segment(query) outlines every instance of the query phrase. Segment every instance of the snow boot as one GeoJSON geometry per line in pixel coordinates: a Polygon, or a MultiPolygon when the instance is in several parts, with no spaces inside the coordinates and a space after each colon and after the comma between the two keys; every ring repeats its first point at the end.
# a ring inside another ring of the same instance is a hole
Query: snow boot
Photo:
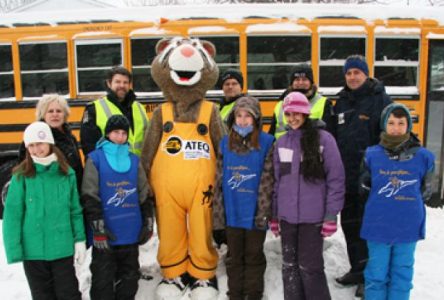
{"type": "Polygon", "coordinates": [[[157,287],[156,291],[155,300],[178,300],[182,298],[186,291],[188,286],[190,283],[191,279],[187,272],[180,276],[170,279],[163,278],[157,287]]]}
{"type": "Polygon", "coordinates": [[[201,279],[198,279],[192,284],[191,289],[191,300],[212,300],[217,299],[218,293],[218,289],[217,278],[215,277],[211,277],[213,278],[205,280],[201,279]]]}

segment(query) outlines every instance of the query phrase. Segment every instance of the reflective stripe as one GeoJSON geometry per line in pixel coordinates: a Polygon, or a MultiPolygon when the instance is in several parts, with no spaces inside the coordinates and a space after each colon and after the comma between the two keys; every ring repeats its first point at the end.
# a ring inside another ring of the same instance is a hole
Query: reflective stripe
{"type": "Polygon", "coordinates": [[[140,115],[142,116],[143,128],[144,132],[147,128],[149,123],[147,116],[146,118],[146,112],[143,107],[141,103],[135,102],[138,104],[137,106],[139,110],[140,115]]]}

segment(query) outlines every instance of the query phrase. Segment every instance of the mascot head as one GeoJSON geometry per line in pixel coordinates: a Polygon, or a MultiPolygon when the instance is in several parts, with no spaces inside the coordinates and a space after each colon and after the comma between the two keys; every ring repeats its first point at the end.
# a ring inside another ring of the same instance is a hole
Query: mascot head
{"type": "Polygon", "coordinates": [[[151,72],[153,79],[162,91],[167,101],[177,102],[183,104],[189,104],[203,99],[207,90],[213,87],[217,80],[219,72],[218,68],[213,58],[216,53],[215,47],[212,43],[194,38],[189,39],[180,37],[176,37],[171,39],[163,39],[158,42],[156,46],[156,50],[157,56],[153,59],[151,72]]]}

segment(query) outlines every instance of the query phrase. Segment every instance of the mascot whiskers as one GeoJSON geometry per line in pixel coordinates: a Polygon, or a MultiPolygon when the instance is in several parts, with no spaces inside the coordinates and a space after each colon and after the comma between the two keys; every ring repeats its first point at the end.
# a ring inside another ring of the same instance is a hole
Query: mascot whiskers
{"type": "Polygon", "coordinates": [[[219,75],[218,67],[214,61],[215,47],[206,41],[176,37],[172,39],[159,41],[156,47],[157,54],[152,64],[152,77],[163,93],[166,101],[153,112],[150,128],[146,135],[141,158],[145,168],[155,197],[159,240],[158,261],[161,267],[163,278],[156,289],[156,298],[160,300],[180,299],[189,286],[192,300],[216,299],[218,294],[217,281],[215,274],[218,258],[212,243],[212,202],[216,164],[216,150],[225,131],[216,105],[204,99],[206,91],[214,86],[219,75]]]}

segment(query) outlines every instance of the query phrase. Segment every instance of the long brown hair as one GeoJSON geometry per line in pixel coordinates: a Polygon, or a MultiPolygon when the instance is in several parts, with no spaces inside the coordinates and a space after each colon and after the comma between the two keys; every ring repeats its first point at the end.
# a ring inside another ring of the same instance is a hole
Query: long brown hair
{"type": "MultiPolygon", "coordinates": [[[[36,169],[35,168],[34,163],[28,149],[26,149],[26,155],[24,160],[20,164],[13,168],[12,173],[26,177],[34,177],[36,173],[36,169]]],[[[50,154],[54,153],[56,155],[59,166],[59,172],[63,175],[68,175],[69,165],[65,157],[61,151],[54,145],[50,144],[50,154]]]]}

